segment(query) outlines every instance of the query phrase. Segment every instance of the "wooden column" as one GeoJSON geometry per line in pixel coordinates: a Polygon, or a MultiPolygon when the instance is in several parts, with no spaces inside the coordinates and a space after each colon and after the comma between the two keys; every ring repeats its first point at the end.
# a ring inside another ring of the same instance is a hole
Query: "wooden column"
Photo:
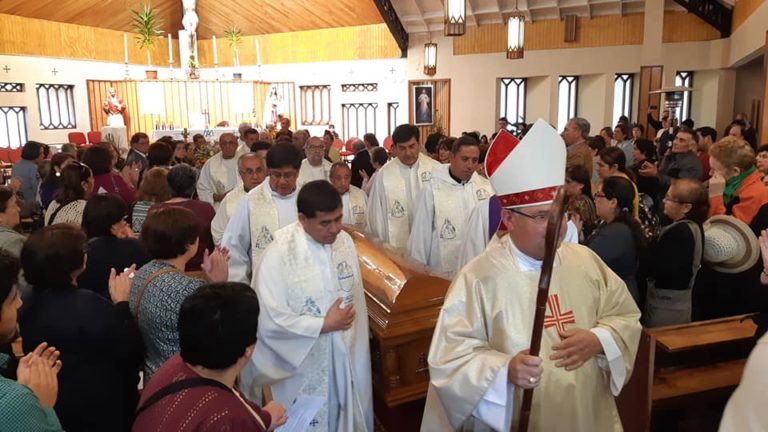
{"type": "Polygon", "coordinates": [[[637,122],[643,125],[646,131],[646,138],[653,140],[656,136],[657,131],[650,126],[647,121],[647,115],[649,108],[654,118],[660,119],[660,114],[663,109],[660,105],[661,103],[661,94],[650,94],[649,92],[661,89],[662,80],[663,66],[642,66],[640,74],[640,82],[638,108],[637,122]]]}

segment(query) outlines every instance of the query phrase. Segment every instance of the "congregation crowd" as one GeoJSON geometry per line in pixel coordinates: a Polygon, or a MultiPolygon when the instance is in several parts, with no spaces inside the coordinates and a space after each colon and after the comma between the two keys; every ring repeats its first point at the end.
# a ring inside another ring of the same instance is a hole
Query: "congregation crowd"
{"type": "MultiPolygon", "coordinates": [[[[300,395],[322,396],[326,401],[313,420],[322,430],[373,431],[373,413],[366,309],[356,248],[342,228],[359,231],[386,249],[419,263],[425,271],[453,281],[452,292],[483,278],[478,259],[487,249],[499,248],[503,234],[525,222],[545,227],[549,213],[529,211],[547,200],[535,181],[549,154],[534,152],[527,157],[542,161],[508,168],[509,161],[493,153],[503,146],[508,152],[545,138],[544,124],[511,124],[503,117],[491,138],[472,131],[455,138],[436,132],[422,138],[416,125],[400,124],[382,146],[373,133],[351,141],[348,154],[340,150],[333,129],[318,138],[305,130],[294,130],[286,117],[276,133],[259,132],[248,124],[210,144],[199,134],[190,142],[162,138],[153,144],[146,133],[133,134],[127,155],[106,141],[83,149],[66,144],[55,154],[46,144],[29,141],[0,195],[0,339],[5,345],[0,360],[5,366],[0,383],[0,430],[51,431],[113,431],[272,430],[287,421],[286,408],[300,395]],[[517,183],[526,194],[504,194],[497,184],[517,183]],[[24,355],[16,359],[11,344],[20,336],[24,355]]],[[[625,118],[597,133],[585,118],[570,118],[560,136],[565,151],[566,243],[586,246],[619,278],[607,277],[619,327],[667,325],[758,312],[768,306],[767,269],[768,245],[768,144],[758,147],[755,130],[742,113],[722,133],[687,119],[679,124],[665,111],[660,119],[646,118],[655,135],[625,118]]],[[[630,334],[594,332],[615,376],[631,372],[634,355],[630,334]]],[[[454,430],[466,419],[455,419],[439,377],[449,369],[450,339],[436,336],[429,356],[432,379],[454,430]]],[[[490,393],[480,392],[467,413],[494,426],[490,393]]],[[[509,382],[522,387],[538,384],[540,372],[517,379],[514,364],[507,358],[509,382]]],[[[539,262],[518,236],[510,252],[518,262],[539,262]]],[[[601,269],[578,252],[572,262],[601,269]]],[[[462,326],[443,315],[437,328],[462,326]]],[[[761,329],[768,325],[764,315],[755,316],[761,329]]],[[[511,421],[502,411],[499,429],[511,421]]]]}

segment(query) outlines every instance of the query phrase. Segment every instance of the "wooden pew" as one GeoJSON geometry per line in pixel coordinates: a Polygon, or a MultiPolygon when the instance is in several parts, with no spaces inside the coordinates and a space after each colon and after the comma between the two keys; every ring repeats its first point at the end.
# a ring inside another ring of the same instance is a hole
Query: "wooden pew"
{"type": "Polygon", "coordinates": [[[746,359],[754,344],[755,324],[743,315],[727,318],[663,327],[643,329],[632,377],[617,399],[617,403],[625,432],[649,431],[654,410],[684,408],[694,404],[728,397],[739,383],[746,359]]]}

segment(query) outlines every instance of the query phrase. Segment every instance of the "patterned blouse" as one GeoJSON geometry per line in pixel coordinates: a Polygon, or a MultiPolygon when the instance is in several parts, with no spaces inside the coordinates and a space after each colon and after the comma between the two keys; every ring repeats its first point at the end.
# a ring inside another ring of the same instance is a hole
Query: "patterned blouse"
{"type": "Polygon", "coordinates": [[[178,271],[163,273],[151,280],[144,290],[138,314],[136,312],[138,293],[145,282],[156,273],[165,269],[173,269],[173,265],[157,260],[152,260],[138,270],[133,278],[130,297],[130,309],[137,316],[139,325],[146,350],[146,355],[144,363],[144,377],[145,383],[149,380],[154,372],[167,360],[180,351],[177,324],[180,307],[185,298],[206,282],[204,280],[190,277],[178,271]]]}
{"type": "Polygon", "coordinates": [[[55,224],[66,223],[72,223],[79,226],[82,225],[83,212],[87,201],[83,199],[68,203],[55,215],[55,219],[52,221],[49,220],[60,206],[58,201],[52,201],[45,213],[45,222],[46,226],[55,224]]]}
{"type": "Polygon", "coordinates": [[[151,201],[137,201],[134,205],[132,209],[131,222],[133,232],[140,235],[145,219],[146,219],[149,208],[153,206],[155,203],[151,201]]]}

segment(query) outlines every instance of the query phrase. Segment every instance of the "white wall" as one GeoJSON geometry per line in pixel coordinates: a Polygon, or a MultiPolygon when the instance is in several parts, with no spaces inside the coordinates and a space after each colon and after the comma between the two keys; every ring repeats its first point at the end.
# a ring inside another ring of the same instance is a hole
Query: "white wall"
{"type": "MultiPolygon", "coordinates": [[[[86,80],[122,80],[126,73],[122,64],[52,58],[0,55],[0,82],[21,82],[25,84],[25,93],[0,93],[0,106],[26,106],[28,139],[49,143],[67,142],[67,133],[74,131],[85,131],[91,130],[86,80]],[[37,98],[35,88],[38,83],[75,85],[74,93],[77,128],[68,130],[40,130],[37,98]],[[11,69],[7,74],[2,68],[6,65],[11,69]],[[51,73],[55,67],[57,74],[51,73]]],[[[387,134],[387,102],[398,102],[397,124],[407,122],[407,81],[405,77],[406,59],[386,59],[336,62],[273,65],[253,66],[240,67],[244,80],[282,81],[295,82],[297,115],[300,116],[299,85],[331,85],[331,120],[340,134],[342,130],[342,103],[378,103],[376,125],[377,136],[381,142],[387,134]],[[343,93],[340,85],[349,83],[378,83],[378,92],[343,93]]],[[[232,68],[222,68],[217,71],[213,69],[201,70],[201,79],[231,78],[232,68]]],[[[145,67],[130,66],[131,79],[143,79],[145,67]]],[[[303,127],[294,120],[293,128],[308,128],[312,134],[322,135],[325,126],[303,127]]],[[[166,68],[159,71],[159,79],[168,79],[171,72],[166,68]]],[[[183,76],[183,72],[177,69],[172,72],[177,79],[183,76]]],[[[97,130],[102,125],[94,125],[97,130]]]]}

